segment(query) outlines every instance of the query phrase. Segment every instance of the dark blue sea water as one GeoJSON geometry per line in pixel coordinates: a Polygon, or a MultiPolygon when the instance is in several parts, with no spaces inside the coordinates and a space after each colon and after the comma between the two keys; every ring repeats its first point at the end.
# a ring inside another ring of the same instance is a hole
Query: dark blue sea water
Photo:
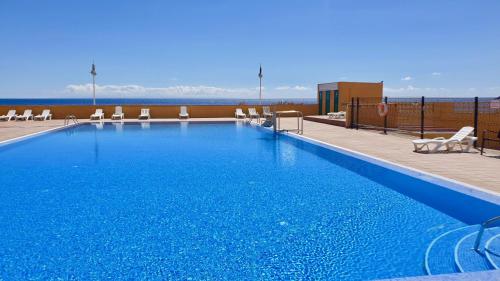
{"type": "MultiPolygon", "coordinates": [[[[191,98],[179,99],[170,98],[164,99],[151,99],[129,98],[123,99],[109,98],[96,99],[97,105],[236,105],[243,104],[256,105],[260,104],[259,99],[195,99],[191,98]]],[[[0,99],[0,105],[92,105],[92,99],[83,99],[63,98],[59,99],[51,98],[29,98],[27,99],[0,99]]],[[[283,99],[263,99],[261,104],[282,104],[286,103],[303,104],[313,104],[317,103],[317,98],[285,98],[283,99]]],[[[473,102],[475,98],[445,98],[427,97],[425,102],[473,102]]],[[[421,97],[389,97],[388,102],[420,102],[421,97]]],[[[495,99],[494,97],[481,97],[479,102],[483,102],[495,99]]]]}
{"type": "MultiPolygon", "coordinates": [[[[134,104],[145,105],[222,105],[259,104],[259,99],[140,99],[136,98],[120,99],[112,99],[105,98],[96,100],[97,105],[130,105],[134,104]]],[[[92,105],[92,99],[72,99],[65,98],[61,99],[0,99],[0,105],[92,105]]],[[[289,103],[302,104],[300,103],[309,104],[313,104],[317,102],[315,98],[306,98],[300,99],[288,98],[286,99],[263,99],[261,104],[278,104],[289,103]]]]}

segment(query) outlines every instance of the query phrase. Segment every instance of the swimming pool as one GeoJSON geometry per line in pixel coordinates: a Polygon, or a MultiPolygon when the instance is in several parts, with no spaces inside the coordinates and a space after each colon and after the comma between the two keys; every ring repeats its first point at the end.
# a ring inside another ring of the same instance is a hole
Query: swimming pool
{"type": "Polygon", "coordinates": [[[85,124],[0,146],[0,161],[2,165],[0,199],[0,277],[7,280],[63,278],[68,279],[226,279],[230,280],[307,279],[361,280],[424,275],[424,257],[430,243],[445,232],[479,223],[500,213],[499,205],[473,198],[323,147],[241,123],[182,123],[85,124]]]}

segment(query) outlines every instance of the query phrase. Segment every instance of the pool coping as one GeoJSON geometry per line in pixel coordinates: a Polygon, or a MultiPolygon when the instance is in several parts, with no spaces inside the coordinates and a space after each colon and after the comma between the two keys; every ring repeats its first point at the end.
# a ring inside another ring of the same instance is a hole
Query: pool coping
{"type": "Polygon", "coordinates": [[[288,132],[279,132],[281,134],[313,144],[349,156],[365,161],[369,163],[393,170],[402,174],[416,178],[466,195],[498,205],[500,205],[500,193],[489,190],[470,184],[466,183],[442,176],[410,167],[377,157],[322,141],[314,139],[309,137],[288,132]]]}
{"type": "Polygon", "coordinates": [[[13,138],[1,141],[0,142],[0,147],[6,145],[17,142],[21,141],[35,137],[53,132],[65,129],[83,124],[88,123],[89,122],[80,122],[78,123],[74,123],[51,128],[44,130],[13,138]]]}

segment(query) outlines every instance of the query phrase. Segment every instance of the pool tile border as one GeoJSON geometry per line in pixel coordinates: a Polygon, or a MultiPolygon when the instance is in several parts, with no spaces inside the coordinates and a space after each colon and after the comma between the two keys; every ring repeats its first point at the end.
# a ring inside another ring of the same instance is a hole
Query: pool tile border
{"type": "Polygon", "coordinates": [[[292,133],[283,132],[282,134],[311,143],[333,151],[359,159],[382,167],[393,170],[406,175],[420,179],[424,181],[444,187],[454,191],[458,192],[495,204],[500,205],[500,194],[480,187],[469,184],[445,177],[399,164],[377,157],[321,141],[305,136],[292,133]]]}

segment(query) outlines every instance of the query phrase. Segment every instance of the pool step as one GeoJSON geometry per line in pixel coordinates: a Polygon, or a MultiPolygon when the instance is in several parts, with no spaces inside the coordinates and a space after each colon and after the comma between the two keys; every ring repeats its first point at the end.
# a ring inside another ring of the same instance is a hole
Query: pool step
{"type": "Polygon", "coordinates": [[[485,244],[485,251],[486,257],[489,262],[494,269],[500,269],[500,234],[496,234],[488,240],[485,244]]]}
{"type": "Polygon", "coordinates": [[[478,231],[479,227],[478,225],[472,225],[451,230],[442,234],[433,240],[429,245],[425,254],[424,266],[426,273],[430,275],[452,273],[456,273],[458,271],[455,265],[454,254],[454,246],[466,235],[478,231]]]}
{"type": "Polygon", "coordinates": [[[474,243],[477,237],[480,225],[472,225],[451,230],[442,234],[433,240],[429,245],[425,254],[424,267],[427,274],[431,275],[451,273],[481,271],[486,270],[495,269],[495,266],[500,266],[500,228],[497,227],[486,229],[482,238],[479,252],[474,250],[474,243]],[[486,249],[489,245],[488,252],[486,249]]]}
{"type": "Polygon", "coordinates": [[[486,240],[487,241],[500,232],[499,232],[498,228],[490,228],[485,230],[480,244],[479,251],[474,250],[474,244],[477,238],[478,232],[474,232],[465,236],[457,243],[455,247],[454,254],[455,263],[459,272],[469,272],[489,270],[494,268],[487,259],[485,253],[484,248],[486,240]]]}

